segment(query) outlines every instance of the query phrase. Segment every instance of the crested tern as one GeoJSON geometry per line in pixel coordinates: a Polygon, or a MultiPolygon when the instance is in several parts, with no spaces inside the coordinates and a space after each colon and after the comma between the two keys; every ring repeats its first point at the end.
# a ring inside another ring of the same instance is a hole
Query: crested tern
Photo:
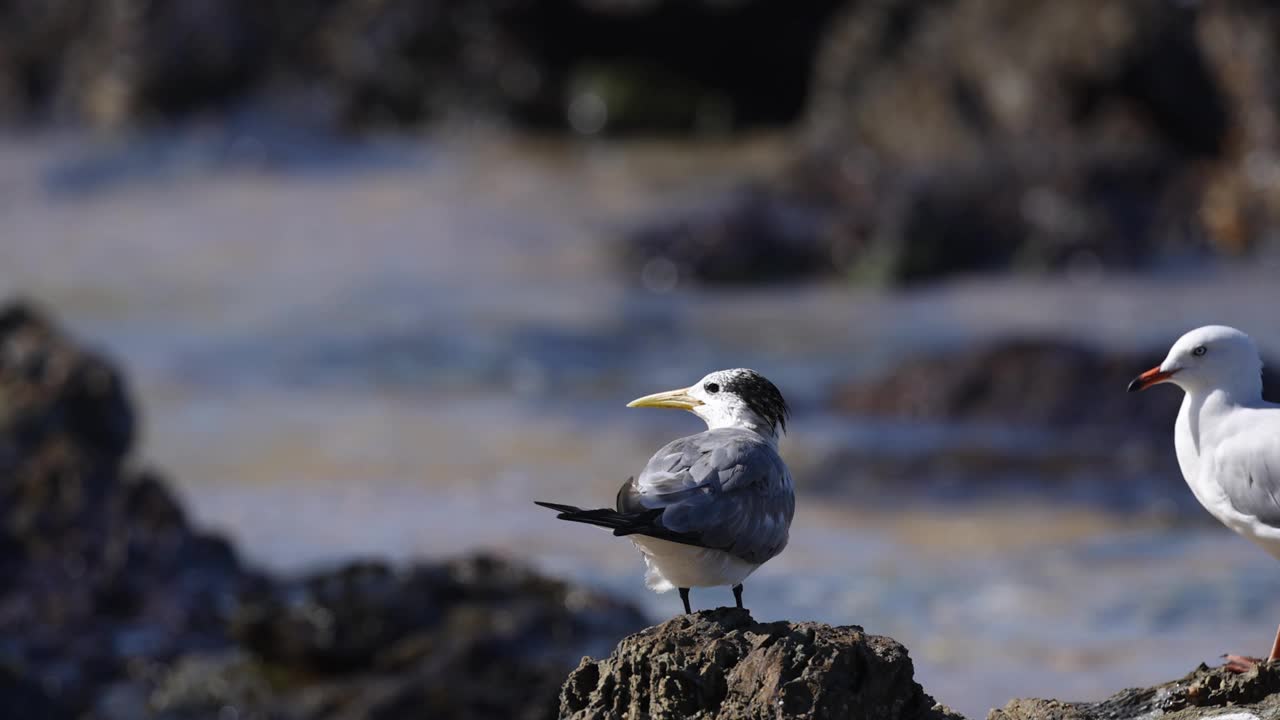
{"type": "Polygon", "coordinates": [[[631,478],[618,490],[615,508],[589,509],[549,502],[535,503],[557,511],[559,519],[604,527],[630,539],[642,554],[646,567],[646,587],[660,593],[678,589],[686,613],[690,613],[689,588],[731,586],[737,607],[742,609],[742,581],[786,547],[795,505],[792,477],[778,452],[779,433],[784,432],[790,410],[778,389],[759,373],[745,368],[712,372],[690,387],[640,397],[627,405],[688,410],[707,422],[707,431],[672,441],[657,452],[638,476],[631,478]]]}

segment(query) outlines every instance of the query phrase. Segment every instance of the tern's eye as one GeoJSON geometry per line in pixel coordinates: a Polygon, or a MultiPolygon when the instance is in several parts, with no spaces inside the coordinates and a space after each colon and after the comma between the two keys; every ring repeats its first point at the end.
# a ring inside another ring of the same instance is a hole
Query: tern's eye
{"type": "Polygon", "coordinates": [[[1193,351],[1193,355],[1198,356],[1203,356],[1207,351],[1207,347],[1203,346],[1197,346],[1193,351]]]}
{"type": "Polygon", "coordinates": [[[719,392],[720,388],[718,384],[714,382],[709,382],[705,384],[703,389],[710,394],[715,394],[719,392]]]}

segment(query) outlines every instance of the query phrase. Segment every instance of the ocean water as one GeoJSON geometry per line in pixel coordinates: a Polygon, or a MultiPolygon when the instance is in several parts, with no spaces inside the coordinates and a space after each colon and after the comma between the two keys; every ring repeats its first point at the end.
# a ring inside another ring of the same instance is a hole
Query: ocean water
{"type": "MultiPolygon", "coordinates": [[[[908,454],[928,443],[1013,445],[1023,441],[985,428],[932,429],[843,417],[828,410],[832,383],[870,374],[912,353],[1018,334],[1053,335],[1125,350],[1164,344],[1197,323],[1228,322],[1249,329],[1267,348],[1280,348],[1272,267],[1181,268],[1143,277],[1092,273],[1051,279],[965,278],[905,293],[827,282],[764,289],[647,289],[613,252],[627,227],[643,218],[700,204],[786,163],[786,140],[772,135],[701,147],[649,142],[573,145],[478,130],[446,133],[428,140],[382,139],[359,143],[235,126],[106,139],[64,134],[0,138],[0,294],[32,296],[125,366],[144,413],[145,436],[135,460],[167,471],[199,522],[233,536],[251,562],[288,571],[370,554],[406,561],[484,548],[523,557],[549,571],[610,589],[662,620],[678,611],[678,598],[644,591],[639,557],[628,543],[555,520],[532,499],[603,505],[660,443],[700,428],[691,415],[624,408],[631,397],[687,384],[718,367],[756,366],[783,388],[796,410],[782,448],[802,485],[790,548],[747,581],[746,599],[758,618],[854,623],[907,644],[926,690],[972,717],[1019,695],[1093,699],[1130,686],[1171,679],[1226,652],[1263,653],[1280,618],[1280,564],[1192,509],[1176,479],[1139,502],[1114,502],[1106,491],[1075,502],[1031,475],[1016,494],[909,484],[870,500],[856,467],[832,469],[818,461],[849,445],[893,445],[908,454]],[[819,484],[803,471],[837,473],[819,484]]],[[[729,603],[726,590],[694,590],[697,607],[729,603]]]]}

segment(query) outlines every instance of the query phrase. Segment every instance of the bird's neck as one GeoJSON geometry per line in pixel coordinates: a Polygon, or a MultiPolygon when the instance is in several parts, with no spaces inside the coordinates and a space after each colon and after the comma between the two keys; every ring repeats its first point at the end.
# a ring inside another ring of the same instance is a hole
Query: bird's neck
{"type": "Polygon", "coordinates": [[[1239,407],[1258,407],[1263,405],[1262,394],[1262,382],[1260,376],[1250,375],[1236,378],[1229,384],[1206,387],[1190,385],[1184,387],[1191,405],[1201,412],[1215,413],[1239,407]]]}
{"type": "Polygon", "coordinates": [[[1217,440],[1223,422],[1234,410],[1244,407],[1261,407],[1266,405],[1261,396],[1262,390],[1261,374],[1259,373],[1236,377],[1233,383],[1225,386],[1206,387],[1195,384],[1182,384],[1185,395],[1175,427],[1175,446],[1183,475],[1189,479],[1197,475],[1199,461],[1207,441],[1212,446],[1217,440]]]}
{"type": "Polygon", "coordinates": [[[777,445],[779,437],[776,425],[761,418],[752,413],[727,418],[706,418],[708,430],[725,429],[738,429],[752,432],[760,436],[775,446],[777,445]]]}
{"type": "Polygon", "coordinates": [[[1180,413],[1178,425],[1185,428],[1185,440],[1190,442],[1195,455],[1200,456],[1204,442],[1214,443],[1222,424],[1233,411],[1241,408],[1262,407],[1266,405],[1261,396],[1261,377],[1252,383],[1243,379],[1233,385],[1208,388],[1193,386],[1184,387],[1186,394],[1180,413]]]}

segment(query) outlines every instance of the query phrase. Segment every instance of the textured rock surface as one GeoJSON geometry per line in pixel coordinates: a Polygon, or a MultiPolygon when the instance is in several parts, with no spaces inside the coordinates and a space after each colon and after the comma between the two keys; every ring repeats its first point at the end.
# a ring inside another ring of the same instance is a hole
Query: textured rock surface
{"type": "MultiPolygon", "coordinates": [[[[1008,268],[1041,269],[1142,266],[1203,248],[1203,228],[1196,215],[1199,167],[1205,159],[1225,155],[1239,101],[1264,106],[1268,94],[1228,95],[1200,33],[1214,13],[1154,0],[1085,0],[1075,3],[969,0],[918,3],[910,0],[870,0],[853,4],[832,30],[818,64],[809,128],[820,180],[843,207],[840,223],[871,227],[858,262],[862,270],[883,279],[909,281],[958,272],[1008,268]],[[1176,67],[1179,83],[1162,81],[1176,67]]],[[[1253,8],[1255,22],[1272,22],[1271,13],[1253,8]]]]}
{"type": "MultiPolygon", "coordinates": [[[[1163,360],[1166,346],[1143,352],[1118,352],[1058,339],[1011,336],[913,356],[853,381],[836,383],[826,394],[833,410],[860,422],[889,423],[915,429],[910,443],[846,443],[809,458],[815,464],[796,474],[809,492],[843,491],[856,484],[861,502],[901,500],[903,483],[909,483],[914,495],[964,502],[993,497],[1017,497],[1030,487],[1058,500],[1200,521],[1208,518],[1185,488],[1172,446],[1172,429],[1183,395],[1176,387],[1157,387],[1139,395],[1125,392],[1131,378],[1163,360]]],[[[1270,365],[1264,374],[1264,395],[1280,400],[1280,377],[1270,365]]]]}
{"type": "Polygon", "coordinates": [[[626,241],[619,246],[618,265],[621,271],[652,290],[664,291],[691,284],[748,284],[830,274],[838,268],[838,260],[822,235],[824,216],[822,211],[805,207],[802,203],[782,200],[769,191],[758,188],[741,188],[691,214],[644,223],[629,233],[626,241]]]}
{"type": "Polygon", "coordinates": [[[553,718],[562,677],[584,653],[600,652],[645,623],[636,610],[605,596],[545,578],[510,561],[481,556],[398,569],[374,562],[355,564],[294,580],[271,578],[245,567],[228,541],[193,529],[181,505],[158,474],[134,470],[129,460],[136,419],[122,377],[102,356],[83,350],[27,305],[0,307],[0,627],[0,705],[6,717],[135,719],[140,717],[298,720],[329,718],[553,718]]]}
{"type": "MultiPolygon", "coordinates": [[[[840,385],[833,394],[835,408],[851,414],[928,421],[976,421],[1060,429],[1093,426],[1127,426],[1136,430],[1157,429],[1163,438],[1178,410],[1183,395],[1174,388],[1161,388],[1144,394],[1140,403],[1124,391],[1135,375],[1161,362],[1168,348],[1153,348],[1147,352],[1107,352],[1067,341],[1029,337],[997,340],[952,351],[909,358],[868,381],[840,385]]],[[[1269,363],[1264,371],[1264,395],[1274,400],[1280,398],[1280,376],[1269,363]]]]}
{"type": "Polygon", "coordinates": [[[1076,703],[1053,700],[1019,699],[989,714],[989,720],[1136,720],[1156,717],[1169,720],[1187,720],[1216,717],[1234,720],[1267,720],[1280,716],[1280,666],[1269,664],[1238,676],[1219,668],[1200,667],[1180,680],[1149,688],[1125,690],[1099,703],[1076,703]]]}
{"type": "MultiPolygon", "coordinates": [[[[844,275],[863,282],[895,284],[984,271],[1061,272],[1087,278],[1101,268],[1141,269],[1199,262],[1213,253],[1232,258],[1280,242],[1280,133],[1276,133],[1280,91],[1269,79],[1280,55],[1280,6],[1267,2],[1172,3],[1161,0],[928,0],[861,0],[848,3],[826,30],[815,68],[798,163],[757,196],[757,217],[805,216],[804,225],[760,222],[745,237],[748,257],[772,252],[777,264],[757,263],[754,282],[791,280],[799,275],[844,275]],[[811,260],[798,270],[778,249],[795,248],[811,260]]],[[[666,213],[628,238],[629,254],[674,262],[684,280],[707,284],[739,280],[705,268],[733,267],[744,248],[718,239],[714,228],[747,225],[753,211],[727,202],[674,220],[666,213]]]]}
{"type": "Polygon", "coordinates": [[[585,659],[569,677],[561,695],[561,718],[602,718],[830,718],[892,720],[899,718],[959,718],[933,701],[913,679],[913,667],[905,648],[891,639],[866,634],[858,627],[836,627],[814,623],[756,623],[747,611],[725,608],[682,616],[624,639],[606,660],[585,659]]]}
{"type": "Polygon", "coordinates": [[[643,618],[628,605],[538,575],[523,567],[482,556],[396,571],[379,563],[355,564],[247,594],[231,626],[237,641],[271,672],[296,677],[329,677],[330,681],[276,685],[269,705],[294,707],[323,698],[324,712],[303,717],[369,717],[554,718],[556,696],[565,674],[583,654],[606,650],[618,637],[643,625],[643,618]]]}
{"type": "Polygon", "coordinates": [[[0,309],[0,563],[6,580],[0,584],[0,657],[31,686],[44,689],[71,709],[91,705],[95,690],[120,677],[130,663],[219,642],[228,604],[252,575],[243,569],[225,540],[192,530],[180,505],[156,475],[131,469],[125,462],[135,433],[134,416],[122,377],[100,355],[82,350],[32,310],[21,305],[0,309]]]}
{"type": "Polygon", "coordinates": [[[685,132],[725,129],[745,124],[786,122],[801,114],[813,52],[826,21],[842,0],[821,0],[796,9],[763,0],[701,1],[449,0],[435,3],[412,0],[191,0],[95,2],[91,0],[16,0],[0,4],[0,117],[54,116],[111,125],[235,107],[253,99],[294,110],[311,121],[324,117],[354,127],[416,124],[463,110],[483,111],[533,124],[590,132],[637,129],[685,132]]]}

